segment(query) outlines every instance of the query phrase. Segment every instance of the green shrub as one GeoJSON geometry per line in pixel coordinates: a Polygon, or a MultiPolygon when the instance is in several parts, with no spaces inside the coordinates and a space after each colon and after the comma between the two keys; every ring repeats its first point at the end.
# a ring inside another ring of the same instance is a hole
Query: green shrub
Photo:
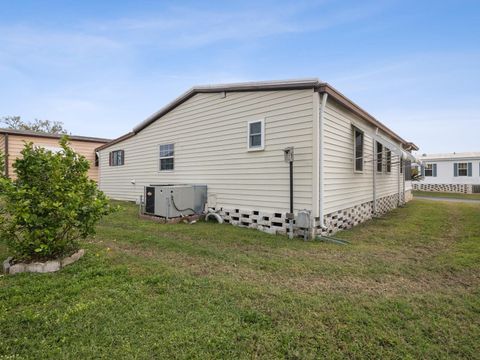
{"type": "Polygon", "coordinates": [[[5,241],[15,253],[16,258],[27,260],[48,259],[70,254],[78,248],[78,240],[94,234],[96,223],[112,210],[105,195],[97,187],[96,183],[88,178],[89,163],[84,157],[76,153],[69,146],[65,136],[60,142],[63,151],[57,153],[35,146],[31,143],[26,144],[22,152],[23,157],[17,159],[13,165],[17,178],[13,180],[0,178],[0,190],[3,194],[3,209],[0,213],[0,239],[5,241]]]}

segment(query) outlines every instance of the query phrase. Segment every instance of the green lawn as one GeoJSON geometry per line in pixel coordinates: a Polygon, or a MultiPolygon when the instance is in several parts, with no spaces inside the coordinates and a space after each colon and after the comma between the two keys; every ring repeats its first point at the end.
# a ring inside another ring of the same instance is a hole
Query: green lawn
{"type": "Polygon", "coordinates": [[[413,195],[416,196],[438,197],[450,198],[461,199],[469,199],[480,200],[480,194],[467,194],[457,193],[437,192],[417,191],[413,191],[413,195]]]}
{"type": "MultiPolygon", "coordinates": [[[[61,358],[77,359],[90,358],[114,359],[119,358],[298,358],[478,358],[480,349],[480,204],[442,203],[416,200],[384,217],[336,235],[352,242],[346,246],[289,239],[231,226],[206,223],[167,225],[137,219],[137,207],[123,203],[124,210],[104,220],[98,230],[98,236],[83,244],[88,253],[77,263],[55,274],[24,274],[0,277],[0,358],[22,359],[61,358]]],[[[1,259],[8,257],[7,249],[0,244],[1,259]]]]}

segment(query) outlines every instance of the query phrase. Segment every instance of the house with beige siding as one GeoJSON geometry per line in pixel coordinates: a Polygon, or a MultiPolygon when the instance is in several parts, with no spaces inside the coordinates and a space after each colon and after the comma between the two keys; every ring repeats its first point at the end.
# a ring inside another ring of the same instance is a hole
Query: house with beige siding
{"type": "MultiPolygon", "coordinates": [[[[36,146],[43,147],[50,150],[55,151],[60,149],[59,141],[63,135],[55,134],[49,134],[22,130],[0,129],[0,150],[5,156],[5,169],[2,169],[4,174],[10,177],[15,177],[13,165],[15,159],[21,156],[21,151],[23,150],[25,143],[32,143],[36,146]]],[[[95,150],[96,148],[109,142],[109,139],[98,138],[68,135],[70,146],[78,153],[86,157],[90,164],[89,177],[98,182],[98,161],[95,150]]]]}
{"type": "Polygon", "coordinates": [[[417,146],[405,140],[328,84],[315,79],[243,83],[194,87],[154,114],[123,136],[98,148],[100,167],[99,187],[113,199],[136,201],[144,194],[144,187],[154,184],[206,184],[208,188],[208,207],[216,210],[226,222],[272,232],[286,232],[290,207],[290,187],[289,164],[285,162],[285,149],[293,149],[293,213],[305,209],[310,215],[312,233],[330,234],[340,229],[349,228],[374,216],[380,215],[408,201],[411,197],[411,183],[405,180],[405,162],[415,160],[409,152],[417,146]]]}

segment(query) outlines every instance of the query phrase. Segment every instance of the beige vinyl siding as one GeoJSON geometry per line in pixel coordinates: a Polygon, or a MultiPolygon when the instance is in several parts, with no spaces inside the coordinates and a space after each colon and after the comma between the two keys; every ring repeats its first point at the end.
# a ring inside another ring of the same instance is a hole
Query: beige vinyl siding
{"type": "MultiPolygon", "coordinates": [[[[14,178],[15,176],[13,165],[15,159],[21,156],[21,151],[23,150],[25,143],[32,142],[37,146],[54,147],[59,147],[59,139],[37,137],[13,134],[9,134],[8,140],[9,142],[8,150],[9,148],[9,175],[14,178]]],[[[95,166],[95,149],[104,143],[99,142],[95,142],[72,140],[70,142],[71,147],[78,153],[86,157],[90,164],[90,168],[88,174],[91,179],[98,181],[98,167],[95,166]]]]}
{"type": "MultiPolygon", "coordinates": [[[[5,155],[5,136],[4,134],[0,134],[0,155],[1,153],[4,157],[5,155]]],[[[5,169],[3,166],[0,170],[0,174],[5,174],[5,169]]]]}
{"type": "Polygon", "coordinates": [[[283,149],[288,146],[295,146],[295,183],[294,192],[296,209],[312,208],[312,173],[313,101],[316,94],[311,90],[232,92],[223,97],[220,93],[197,94],[132,137],[100,151],[101,170],[100,187],[113,199],[136,200],[142,194],[144,185],[174,183],[207,184],[210,201],[216,197],[216,207],[247,209],[264,211],[289,210],[289,175],[288,164],[284,162],[283,149]],[[265,120],[265,151],[247,151],[247,121],[265,120]],[[174,143],[174,172],[159,172],[159,145],[174,143]],[[125,150],[125,164],[121,166],[109,166],[109,153],[115,150],[125,150]]]}
{"type": "MultiPolygon", "coordinates": [[[[324,210],[324,214],[358,205],[373,200],[373,180],[374,152],[373,145],[374,141],[365,130],[364,137],[364,165],[363,172],[354,172],[354,162],[353,157],[354,149],[352,124],[357,124],[359,128],[373,132],[375,128],[333,100],[328,100],[324,114],[324,210]]],[[[398,157],[392,153],[392,164],[391,173],[387,173],[385,164],[383,173],[376,173],[377,188],[376,193],[377,198],[398,193],[398,157]]],[[[389,140],[397,144],[395,140],[389,140]]]]}

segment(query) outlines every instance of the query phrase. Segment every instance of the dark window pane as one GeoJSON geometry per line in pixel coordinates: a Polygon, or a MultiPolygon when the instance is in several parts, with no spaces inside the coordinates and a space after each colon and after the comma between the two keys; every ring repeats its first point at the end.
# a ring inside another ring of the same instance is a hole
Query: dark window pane
{"type": "Polygon", "coordinates": [[[173,170],[174,168],[174,160],[175,159],[171,158],[160,159],[160,170],[173,170]]]}
{"type": "Polygon", "coordinates": [[[411,161],[409,160],[405,160],[405,180],[408,181],[412,180],[412,170],[411,161]]]}
{"type": "Polygon", "coordinates": [[[427,177],[432,177],[433,175],[433,165],[431,164],[427,164],[424,171],[425,171],[424,175],[427,177]]]}
{"type": "Polygon", "coordinates": [[[391,150],[387,149],[386,150],[386,160],[387,164],[386,165],[387,169],[386,170],[387,172],[391,172],[391,150]]]}
{"type": "Polygon", "coordinates": [[[354,129],[354,150],[355,160],[354,158],[355,164],[355,171],[363,171],[363,136],[364,136],[362,132],[356,129],[354,129]]]}
{"type": "Polygon", "coordinates": [[[260,134],[261,132],[261,122],[253,122],[255,123],[250,123],[250,133],[251,135],[256,134],[260,134]]]}
{"type": "Polygon", "coordinates": [[[383,146],[381,143],[377,142],[376,144],[377,156],[377,171],[381,172],[383,168],[383,146]]]}
{"type": "Polygon", "coordinates": [[[258,147],[262,145],[261,142],[261,135],[251,135],[250,138],[250,147],[258,147]]]}
{"type": "Polygon", "coordinates": [[[124,151],[122,150],[117,150],[112,152],[111,153],[110,157],[111,161],[111,166],[119,166],[124,164],[124,151]]]}
{"type": "Polygon", "coordinates": [[[358,158],[357,160],[356,158],[355,170],[358,171],[363,171],[363,160],[362,158],[358,158]]]}

